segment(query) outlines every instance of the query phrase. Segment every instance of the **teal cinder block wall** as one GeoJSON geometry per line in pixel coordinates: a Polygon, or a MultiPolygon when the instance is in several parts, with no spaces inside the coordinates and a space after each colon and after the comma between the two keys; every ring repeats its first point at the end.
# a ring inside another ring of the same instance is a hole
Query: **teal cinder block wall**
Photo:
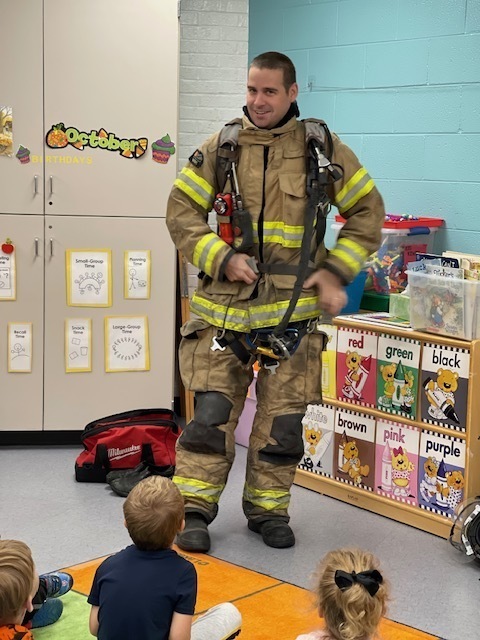
{"type": "MultiPolygon", "coordinates": [[[[295,62],[300,90],[299,105],[302,117],[320,117],[354,150],[376,182],[384,198],[388,212],[443,217],[446,227],[435,235],[434,249],[438,251],[449,249],[475,253],[480,253],[480,0],[251,0],[249,7],[249,58],[269,49],[285,52],[295,62]]],[[[332,232],[328,233],[327,242],[332,243],[332,232]]]]}

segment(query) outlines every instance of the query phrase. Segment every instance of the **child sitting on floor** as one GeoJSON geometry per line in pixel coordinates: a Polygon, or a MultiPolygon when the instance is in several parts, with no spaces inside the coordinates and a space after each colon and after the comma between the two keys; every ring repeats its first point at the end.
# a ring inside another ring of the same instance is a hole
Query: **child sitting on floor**
{"type": "Polygon", "coordinates": [[[27,611],[34,611],[32,602],[39,585],[39,578],[35,568],[30,549],[25,543],[15,540],[0,540],[0,640],[33,640],[32,633],[21,624],[27,611]]]}
{"type": "Polygon", "coordinates": [[[192,623],[197,593],[197,577],[194,565],[171,548],[176,535],[184,526],[184,501],[177,486],[168,478],[155,475],[141,481],[131,490],[123,506],[126,527],[134,544],[106,559],[97,569],[88,601],[92,606],[90,617],[90,633],[102,640],[231,640],[240,633],[241,614],[233,604],[227,602],[214,607],[192,623]]]}
{"type": "Polygon", "coordinates": [[[320,563],[317,573],[315,593],[319,615],[324,618],[324,628],[305,635],[298,636],[297,640],[374,640],[381,618],[385,615],[387,602],[389,595],[388,587],[378,569],[378,561],[371,553],[358,549],[341,549],[328,552],[320,563]]]}
{"type": "Polygon", "coordinates": [[[0,640],[34,640],[29,629],[41,627],[55,622],[61,615],[63,607],[61,602],[54,599],[70,590],[74,580],[69,574],[61,572],[55,572],[43,575],[39,577],[35,569],[30,548],[23,542],[15,540],[0,540],[0,640]]]}

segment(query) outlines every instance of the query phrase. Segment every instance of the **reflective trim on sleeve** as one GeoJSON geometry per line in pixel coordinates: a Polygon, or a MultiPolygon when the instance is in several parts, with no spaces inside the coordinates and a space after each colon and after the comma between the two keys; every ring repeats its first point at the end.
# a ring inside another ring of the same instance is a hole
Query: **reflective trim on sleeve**
{"type": "Polygon", "coordinates": [[[287,510],[290,502],[290,491],[266,490],[262,490],[256,489],[245,484],[243,494],[243,500],[267,511],[280,510],[287,510]]]}
{"type": "Polygon", "coordinates": [[[213,186],[209,184],[206,180],[199,176],[189,168],[185,167],[173,184],[182,191],[203,208],[207,211],[211,210],[213,204],[215,191],[213,186]]]}
{"type": "Polygon", "coordinates": [[[213,262],[218,253],[226,246],[225,242],[219,238],[214,232],[207,234],[199,241],[195,247],[192,260],[194,265],[202,271],[211,276],[213,262]]]}
{"type": "Polygon", "coordinates": [[[334,256],[344,263],[355,276],[360,271],[368,255],[368,251],[363,247],[352,240],[347,238],[340,238],[335,247],[330,252],[330,256],[334,256]]]}
{"type": "Polygon", "coordinates": [[[340,213],[344,213],[354,206],[360,199],[366,195],[373,189],[375,185],[365,168],[361,167],[350,179],[339,192],[336,196],[335,203],[340,213]]]}
{"type": "Polygon", "coordinates": [[[179,489],[183,497],[188,498],[195,498],[203,500],[211,504],[217,504],[225,485],[215,485],[201,481],[196,479],[186,478],[178,476],[174,476],[173,481],[179,489]]]}

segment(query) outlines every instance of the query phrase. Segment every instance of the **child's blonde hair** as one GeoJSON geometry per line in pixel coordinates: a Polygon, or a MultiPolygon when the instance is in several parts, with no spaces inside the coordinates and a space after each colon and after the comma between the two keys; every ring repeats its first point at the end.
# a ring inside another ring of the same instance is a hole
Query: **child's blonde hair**
{"type": "Polygon", "coordinates": [[[126,525],[130,536],[137,547],[143,550],[152,550],[165,549],[170,547],[182,524],[184,517],[184,501],[177,486],[168,478],[160,476],[150,476],[136,485],[131,491],[125,501],[123,508],[126,525]]]}
{"type": "Polygon", "coordinates": [[[25,604],[31,596],[34,587],[35,569],[30,548],[23,542],[15,540],[0,540],[0,625],[10,624],[14,623],[25,604]]]}
{"type": "Polygon", "coordinates": [[[319,613],[324,618],[327,630],[334,640],[365,640],[372,637],[377,629],[381,619],[385,615],[389,592],[388,586],[378,570],[378,560],[369,552],[358,549],[338,549],[327,553],[318,567],[316,579],[316,594],[319,613]]]}

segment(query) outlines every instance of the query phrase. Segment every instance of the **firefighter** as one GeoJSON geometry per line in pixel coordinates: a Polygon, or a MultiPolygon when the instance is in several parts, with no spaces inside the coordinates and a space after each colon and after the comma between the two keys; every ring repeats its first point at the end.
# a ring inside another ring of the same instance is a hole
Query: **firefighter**
{"type": "Polygon", "coordinates": [[[315,221],[313,233],[307,236],[307,214],[312,200],[306,156],[306,125],[300,119],[296,101],[298,90],[293,62],[280,52],[267,52],[256,57],[249,67],[246,104],[237,143],[237,154],[224,188],[218,181],[219,131],[194,152],[174,183],[167,206],[167,225],[176,247],[201,271],[197,289],[190,303],[195,318],[183,325],[179,355],[180,370],[184,386],[195,393],[194,418],[185,428],[177,444],[176,472],[173,479],[185,498],[186,528],[176,539],[180,549],[205,553],[210,547],[209,525],[213,520],[235,455],[234,433],[253,375],[252,366],[257,358],[262,366],[257,377],[257,408],[249,444],[242,506],[251,531],[260,534],[266,545],[281,549],[295,545],[295,537],[289,523],[290,490],[303,449],[301,421],[308,403],[321,402],[321,355],[325,337],[315,322],[321,312],[337,315],[346,303],[345,286],[355,278],[369,255],[378,248],[385,214],[382,199],[372,179],[351,150],[333,134],[328,134],[323,155],[317,151],[319,171],[324,185],[314,209],[325,213],[325,196],[346,219],[332,251],[325,248],[320,217],[315,221]],[[208,215],[222,190],[231,194],[235,210],[228,212],[229,201],[220,208],[219,227],[233,223],[233,233],[216,233],[208,224],[208,215]]]}

